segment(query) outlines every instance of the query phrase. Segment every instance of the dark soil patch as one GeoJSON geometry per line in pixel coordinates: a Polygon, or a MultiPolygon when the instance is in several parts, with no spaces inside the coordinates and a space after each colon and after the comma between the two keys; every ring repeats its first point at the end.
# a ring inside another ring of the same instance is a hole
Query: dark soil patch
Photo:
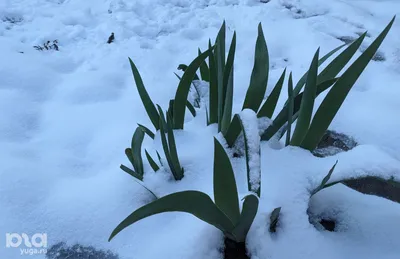
{"type": "Polygon", "coordinates": [[[357,146],[358,144],[353,138],[348,136],[344,134],[333,131],[327,130],[317,147],[313,152],[314,155],[318,157],[325,157],[334,155],[341,152],[348,151],[357,146]]]}
{"type": "Polygon", "coordinates": [[[47,250],[46,259],[119,259],[119,255],[115,254],[108,250],[106,251],[97,249],[91,246],[85,246],[78,244],[72,246],[68,246],[63,241],[52,246],[47,250]]]}
{"type": "Polygon", "coordinates": [[[249,259],[251,258],[247,255],[246,250],[245,244],[244,242],[240,243],[238,243],[227,238],[225,238],[224,259],[249,259]]]}
{"type": "Polygon", "coordinates": [[[333,232],[335,231],[336,223],[335,221],[326,219],[322,219],[319,223],[324,227],[324,229],[328,231],[333,232]]]}
{"type": "Polygon", "coordinates": [[[364,194],[373,195],[388,199],[396,202],[400,203],[400,184],[394,181],[390,180],[384,180],[376,177],[367,177],[359,179],[353,179],[342,182],[346,186],[364,194]]]}

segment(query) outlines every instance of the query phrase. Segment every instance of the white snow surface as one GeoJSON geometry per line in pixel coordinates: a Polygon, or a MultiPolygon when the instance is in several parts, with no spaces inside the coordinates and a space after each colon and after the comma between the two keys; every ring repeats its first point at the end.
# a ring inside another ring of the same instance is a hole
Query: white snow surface
{"type": "MultiPolygon", "coordinates": [[[[258,22],[262,23],[270,55],[271,66],[268,95],[285,67],[293,72],[295,83],[306,70],[316,49],[321,46],[321,55],[342,44],[338,38],[355,37],[368,29],[363,47],[367,46],[400,10],[400,2],[395,0],[272,0],[267,3],[249,0],[0,0],[0,159],[0,259],[22,258],[19,249],[5,247],[5,233],[48,233],[48,246],[63,241],[72,244],[92,245],[100,249],[111,249],[123,259],[185,258],[200,259],[222,259],[223,236],[217,229],[186,213],[165,213],[145,219],[124,230],[111,241],[107,242],[110,232],[131,212],[150,201],[152,196],[119,168],[120,163],[129,164],[124,152],[138,123],[151,127],[132,78],[128,57],[135,61],[152,100],[166,109],[175,92],[178,82],[174,74],[181,63],[189,63],[197,54],[197,48],[206,49],[209,37],[214,40],[223,20],[227,23],[227,40],[237,31],[237,42],[235,68],[234,111],[239,112],[248,86],[252,67],[258,22]],[[58,39],[60,51],[37,51],[32,46],[58,39]],[[115,32],[115,43],[105,44],[111,32],[115,32]]],[[[354,137],[360,145],[350,151],[325,158],[318,158],[298,148],[261,144],[262,191],[259,210],[248,236],[247,245],[253,259],[310,259],[398,258],[400,253],[400,205],[382,198],[360,194],[341,185],[323,190],[310,200],[310,191],[318,185],[334,163],[339,161],[331,180],[350,175],[372,174],[400,179],[400,101],[400,23],[397,19],[378,52],[385,57],[385,61],[372,61],[354,86],[330,128],[354,137]],[[338,232],[319,232],[309,223],[307,212],[310,203],[310,211],[322,215],[335,215],[340,221],[338,232]],[[272,235],[268,232],[269,214],[275,207],[283,207],[277,233],[272,235]]],[[[200,109],[195,119],[187,112],[185,129],[175,133],[181,165],[185,168],[185,178],[175,183],[167,169],[154,173],[146,162],[144,183],[159,196],[182,190],[200,190],[212,196],[213,137],[217,134],[215,125],[205,127],[206,110],[200,109]]],[[[231,158],[241,198],[247,193],[246,169],[244,158],[231,158]]],[[[156,149],[162,154],[161,142],[158,135],[154,142],[146,137],[144,146],[154,158],[156,149]]],[[[283,90],[276,112],[283,106],[288,94],[283,90]]],[[[28,258],[44,258],[43,254],[28,258]]]]}
{"type": "Polygon", "coordinates": [[[247,143],[247,149],[248,161],[246,161],[248,168],[248,180],[250,184],[251,191],[257,192],[260,187],[261,178],[260,177],[261,172],[260,149],[260,144],[259,125],[256,113],[250,109],[243,109],[240,113],[240,117],[242,124],[244,128],[244,134],[246,135],[247,143]]]}

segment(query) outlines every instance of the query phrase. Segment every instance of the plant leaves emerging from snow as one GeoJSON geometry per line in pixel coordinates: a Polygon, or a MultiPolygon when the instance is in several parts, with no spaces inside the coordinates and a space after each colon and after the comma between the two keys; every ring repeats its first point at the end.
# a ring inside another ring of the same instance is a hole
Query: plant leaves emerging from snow
{"type": "Polygon", "coordinates": [[[227,142],[227,143],[230,148],[234,145],[236,140],[239,136],[241,131],[241,127],[239,115],[237,114],[235,114],[224,137],[227,142]]]}
{"type": "Polygon", "coordinates": [[[214,176],[213,180],[214,188],[214,197],[215,203],[218,207],[231,221],[234,225],[238,222],[240,217],[240,213],[238,195],[235,178],[232,166],[230,161],[222,145],[214,137],[214,176]]]}
{"type": "MultiPolygon", "coordinates": [[[[261,118],[262,117],[266,117],[270,118],[274,112],[275,109],[277,104],[284,80],[284,76],[286,69],[285,69],[282,74],[280,78],[273,89],[271,93],[268,97],[267,99],[262,106],[257,114],[257,117],[261,118]]],[[[239,136],[241,131],[241,128],[238,115],[235,115],[232,120],[226,133],[224,136],[227,142],[229,147],[232,147],[239,136]]]]}
{"type": "Polygon", "coordinates": [[[210,50],[207,50],[192,61],[190,65],[186,69],[179,83],[174,100],[173,119],[173,123],[174,129],[183,129],[184,125],[184,120],[187,101],[188,96],[191,84],[201,63],[208,57],[210,50]]]}
{"type": "Polygon", "coordinates": [[[144,126],[140,124],[137,125],[142,129],[143,132],[147,134],[150,138],[154,139],[155,135],[151,130],[144,126]]]}
{"type": "Polygon", "coordinates": [[[160,169],[156,162],[154,160],[147,151],[148,150],[145,150],[145,154],[147,158],[150,165],[154,171],[155,172],[156,172],[160,169]]]}
{"type": "Polygon", "coordinates": [[[287,118],[286,139],[285,145],[287,146],[290,144],[291,134],[291,128],[293,120],[294,101],[293,92],[293,85],[292,74],[291,72],[289,76],[288,89],[288,95],[287,114],[287,118]]]}
{"type": "Polygon", "coordinates": [[[156,129],[157,131],[159,128],[159,118],[156,107],[155,106],[151,99],[146,90],[139,72],[132,60],[129,57],[129,60],[134,78],[140,97],[147,113],[152,123],[156,129]]]}
{"type": "Polygon", "coordinates": [[[233,91],[234,69],[234,60],[236,45],[236,33],[234,33],[230,47],[228,55],[227,61],[224,72],[224,98],[223,116],[221,122],[221,130],[224,135],[226,133],[231,122],[232,115],[233,97],[233,91]]]}
{"type": "Polygon", "coordinates": [[[121,222],[113,231],[110,236],[108,241],[111,241],[116,235],[129,226],[142,219],[158,214],[166,212],[184,212],[189,213],[221,230],[226,237],[236,242],[245,242],[247,234],[252,224],[258,209],[258,201],[257,197],[253,195],[249,195],[244,198],[244,201],[242,213],[240,213],[237,189],[232,166],[224,149],[218,141],[214,138],[214,145],[215,149],[214,156],[214,195],[215,205],[208,195],[198,191],[184,191],[171,194],[158,199],[136,210],[121,222]]]}
{"type": "Polygon", "coordinates": [[[309,130],[302,143],[301,147],[312,151],[316,147],[338,111],[353,86],[372,58],[388,33],[395,19],[395,16],[388,25],[374,41],[342,75],[328,93],[319,107],[310,126],[309,130]]]}
{"type": "Polygon", "coordinates": [[[273,210],[270,215],[270,223],[269,232],[274,233],[276,232],[276,230],[279,219],[281,208],[282,207],[278,207],[273,210]]]}
{"type": "MultiPolygon", "coordinates": [[[[264,132],[261,137],[262,140],[268,140],[278,132],[281,128],[287,122],[288,118],[288,110],[287,112],[288,107],[284,106],[277,116],[275,118],[273,121],[273,124],[269,127],[264,132]]],[[[321,83],[317,85],[317,88],[316,97],[334,84],[339,79],[335,78],[334,79],[328,80],[321,83]]],[[[303,96],[303,93],[298,94],[294,99],[293,120],[294,121],[296,117],[295,118],[295,114],[299,111],[303,96]]]]}
{"type": "Polygon", "coordinates": [[[217,79],[218,103],[218,132],[221,132],[223,114],[225,105],[224,104],[226,91],[226,87],[224,85],[225,58],[225,42],[226,26],[224,21],[217,36],[215,44],[215,51],[214,51],[216,70],[217,79]]]}
{"type": "Polygon", "coordinates": [[[244,242],[246,239],[247,234],[253,222],[258,210],[259,201],[257,197],[256,196],[251,194],[244,197],[244,201],[242,211],[240,217],[240,219],[238,223],[233,231],[233,234],[239,241],[244,242]]]}
{"type": "Polygon", "coordinates": [[[172,162],[174,165],[174,169],[176,170],[177,180],[181,180],[183,178],[184,172],[184,171],[180,164],[174,135],[172,123],[172,118],[167,113],[167,127],[168,131],[167,133],[169,150],[172,162]]]}
{"type": "Polygon", "coordinates": [[[329,171],[327,175],[325,176],[321,182],[321,183],[311,194],[311,196],[316,194],[317,193],[321,190],[324,189],[330,179],[333,172],[338,162],[337,160],[336,162],[333,166],[329,171]]]}
{"type": "Polygon", "coordinates": [[[209,124],[218,123],[218,84],[217,69],[215,60],[215,56],[211,50],[211,41],[209,41],[209,73],[210,77],[209,88],[209,124]]]}
{"type": "Polygon", "coordinates": [[[265,94],[267,86],[268,81],[269,67],[269,58],[267,46],[263,32],[261,23],[259,23],[258,28],[258,36],[256,42],[254,61],[254,64],[251,76],[249,88],[248,88],[242,109],[248,108],[252,110],[257,113],[265,94]]]}
{"type": "MultiPolygon", "coordinates": [[[[177,69],[183,71],[184,73],[187,69],[189,67],[185,64],[180,64],[177,69]]],[[[200,80],[197,74],[196,73],[193,80],[200,80]]]]}
{"type": "Polygon", "coordinates": [[[108,241],[111,241],[116,235],[127,227],[142,219],[158,214],[166,212],[184,212],[189,213],[206,222],[216,227],[224,232],[231,231],[233,230],[234,226],[212,201],[208,195],[198,191],[184,191],[171,194],[160,198],[136,210],[121,222],[113,231],[110,236],[108,241]]]}
{"type": "Polygon", "coordinates": [[[301,104],[300,107],[299,114],[294,132],[290,144],[294,146],[299,146],[307,133],[310,123],[313,109],[314,105],[314,101],[316,97],[317,76],[318,72],[318,66],[319,48],[318,48],[311,63],[301,104]]]}
{"type": "Polygon", "coordinates": [[[284,81],[286,72],[286,68],[285,68],[281,76],[277,82],[275,86],[265,102],[264,103],[258,112],[257,115],[259,118],[263,117],[272,118],[274,112],[279,98],[284,81]]]}
{"type": "MultiPolygon", "coordinates": [[[[209,71],[209,69],[206,62],[205,61],[200,65],[200,69],[201,79],[204,81],[209,82],[210,78],[209,71]]],[[[198,55],[202,55],[200,54],[202,53],[200,49],[198,49],[198,55]]]]}
{"type": "Polygon", "coordinates": [[[128,158],[133,160],[133,166],[136,173],[141,176],[142,179],[138,179],[142,181],[144,175],[143,162],[141,152],[142,145],[144,137],[144,133],[140,127],[137,127],[132,138],[130,152],[131,150],[131,157],[128,156],[128,158]]]}
{"type": "MultiPolygon", "coordinates": [[[[197,114],[195,109],[193,105],[188,101],[190,100],[187,100],[186,105],[186,106],[191,114],[192,114],[193,117],[196,117],[197,114]]],[[[173,117],[173,112],[174,100],[172,100],[174,99],[170,100],[169,105],[168,113],[171,117],[172,119],[173,117]]]]}
{"type": "Polygon", "coordinates": [[[143,179],[143,176],[138,174],[133,170],[129,168],[124,165],[121,164],[120,166],[121,170],[122,170],[132,176],[140,181],[144,180],[143,179]]]}
{"type": "Polygon", "coordinates": [[[181,180],[183,177],[183,168],[181,168],[177,155],[175,156],[175,152],[177,154],[177,151],[170,150],[171,147],[176,149],[175,143],[168,143],[166,135],[167,134],[169,139],[173,139],[173,129],[171,126],[171,121],[168,126],[166,121],[162,110],[160,106],[158,106],[158,108],[160,116],[160,125],[164,125],[160,127],[160,132],[162,144],[165,156],[167,160],[170,169],[176,181],[177,180],[181,180]]]}
{"type": "MultiPolygon", "coordinates": [[[[308,70],[301,78],[296,85],[293,91],[293,95],[296,96],[298,95],[305,84],[308,76],[308,70]]],[[[321,58],[318,62],[318,67],[321,65],[334,54],[339,50],[345,46],[347,44],[344,44],[334,49],[321,58]]],[[[331,64],[333,63],[340,64],[344,66],[348,61],[347,62],[343,61],[343,59],[341,63],[340,60],[349,50],[347,49],[331,62],[331,64]]],[[[338,73],[334,74],[331,78],[335,77],[338,73]]],[[[356,53],[357,48],[356,48],[354,52],[352,52],[354,56],[355,51],[356,53]]],[[[321,79],[324,79],[322,78],[321,78],[320,81],[326,81],[321,79]]],[[[333,71],[330,69],[328,69],[328,71],[333,71]]],[[[323,71],[327,70],[326,67],[323,71]]],[[[333,65],[331,65],[326,66],[329,67],[333,65]]],[[[350,57],[351,58],[352,54],[350,57]]]]}

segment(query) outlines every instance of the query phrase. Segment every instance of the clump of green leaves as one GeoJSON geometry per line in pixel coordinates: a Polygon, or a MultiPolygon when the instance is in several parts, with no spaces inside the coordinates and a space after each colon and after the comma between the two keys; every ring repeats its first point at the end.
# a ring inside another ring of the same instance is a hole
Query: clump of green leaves
{"type": "Polygon", "coordinates": [[[164,212],[186,212],[214,226],[219,229],[224,233],[225,237],[236,242],[240,243],[244,242],[258,210],[258,199],[256,195],[251,194],[243,198],[244,202],[240,213],[238,193],[232,165],[222,145],[214,138],[214,166],[213,170],[214,198],[214,202],[207,194],[197,191],[184,191],[171,194],[158,199],[136,210],[125,219],[115,228],[110,237],[109,241],[125,228],[144,218],[164,212]]]}
{"type": "MultiPolygon", "coordinates": [[[[319,59],[319,48],[315,54],[309,69],[301,78],[294,88],[291,81],[292,90],[288,90],[289,96],[285,105],[274,119],[272,125],[263,132],[261,136],[262,140],[268,140],[273,136],[278,133],[282,136],[285,131],[290,133],[286,143],[288,145],[300,146],[311,151],[315,149],[351,89],[376,52],[389,31],[395,19],[391,21],[376,39],[342,75],[338,77],[338,75],[348,63],[358,50],[366,34],[362,34],[358,39],[353,42],[339,55],[335,58],[318,74],[318,67],[347,44],[339,46],[319,59]],[[312,119],[312,115],[315,97],[329,89],[328,93],[312,119]],[[292,136],[290,136],[291,124],[298,120],[292,136]]],[[[261,25],[259,25],[255,54],[255,60],[250,82],[243,107],[253,109],[259,118],[265,117],[272,118],[284,81],[286,69],[285,69],[265,102],[261,105],[260,96],[263,97],[266,91],[268,76],[268,52],[261,25]]],[[[241,131],[239,119],[234,116],[226,132],[222,131],[229,146],[233,146],[241,131]]],[[[210,123],[214,122],[211,108],[213,87],[211,74],[218,74],[218,67],[213,66],[211,61],[210,66],[210,123]]],[[[217,40],[215,49],[221,48],[217,40]]],[[[220,30],[219,38],[221,37],[224,26],[220,30]]]]}
{"type": "Polygon", "coordinates": [[[167,119],[166,121],[162,110],[160,106],[158,106],[160,121],[160,131],[161,137],[164,153],[168,162],[169,167],[176,181],[177,180],[181,180],[184,175],[184,170],[181,166],[179,160],[177,149],[174,136],[171,115],[168,111],[166,115],[167,119]]]}
{"type": "MultiPolygon", "coordinates": [[[[280,139],[286,132],[286,145],[298,146],[311,151],[315,149],[353,86],[379,48],[394,22],[394,18],[366,50],[339,76],[339,74],[354,56],[366,36],[366,32],[353,42],[336,48],[320,58],[320,49],[316,51],[308,70],[294,86],[293,75],[289,73],[288,84],[288,98],[284,106],[267,129],[257,138],[253,138],[254,131],[248,130],[246,123],[252,123],[252,129],[257,128],[257,120],[261,118],[272,118],[276,108],[285,81],[286,73],[285,69],[269,95],[263,103],[268,84],[269,70],[269,54],[261,24],[259,24],[254,56],[254,63],[249,84],[242,108],[242,113],[232,116],[234,71],[234,62],[236,47],[236,32],[233,35],[226,58],[226,26],[224,21],[213,46],[209,40],[209,49],[203,52],[199,49],[197,57],[187,66],[182,64],[178,68],[184,72],[179,82],[175,97],[170,103],[166,114],[160,106],[154,104],[146,90],[141,77],[134,63],[130,60],[133,75],[140,96],[147,113],[156,131],[159,131],[166,160],[175,180],[181,180],[184,176],[184,169],[180,163],[173,130],[183,129],[186,108],[196,117],[196,110],[188,100],[188,96],[193,80],[202,80],[209,83],[209,97],[207,111],[207,125],[217,124],[218,131],[223,135],[229,147],[233,146],[241,133],[243,134],[249,192],[255,192],[243,198],[242,212],[240,211],[238,193],[232,165],[222,145],[214,138],[214,202],[207,194],[197,191],[184,191],[170,194],[156,200],[136,210],[119,224],[111,234],[109,241],[124,229],[142,219],[164,212],[184,212],[189,213],[221,230],[227,239],[240,243],[244,242],[257,212],[261,188],[261,167],[252,163],[251,158],[260,158],[260,140],[267,141],[277,134],[280,139]],[[315,99],[326,90],[328,93],[312,117],[315,99]],[[334,54],[348,44],[348,46],[319,73],[319,67],[334,54]],[[242,114],[249,111],[251,120],[243,120],[242,114]],[[258,178],[258,182],[252,179],[254,172],[258,178]],[[196,73],[200,69],[200,78],[196,73]]],[[[142,182],[144,173],[141,149],[145,134],[154,139],[156,135],[151,129],[139,124],[132,138],[131,147],[124,150],[134,169],[121,165],[124,171],[142,182]]],[[[329,183],[335,164],[316,189],[310,191],[313,196],[323,189],[348,179],[329,183]]],[[[280,207],[273,210],[270,216],[269,232],[276,232],[281,211],[280,207]]],[[[157,153],[160,166],[145,149],[146,158],[155,172],[163,166],[160,155],[157,153]]]]}
{"type": "MultiPolygon", "coordinates": [[[[296,130],[292,139],[291,144],[296,145],[309,150],[314,150],[320,141],[343,103],[349,92],[361,74],[377,51],[379,47],[388,33],[395,19],[394,17],[392,20],[380,34],[372,43],[356,60],[336,81],[317,110],[311,122],[311,115],[313,108],[310,99],[314,99],[317,92],[316,83],[320,78],[324,76],[329,80],[332,76],[336,76],[336,71],[340,71],[347,63],[343,62],[329,66],[318,76],[316,72],[316,62],[314,59],[310,69],[310,73],[307,78],[306,87],[300,107],[296,129],[299,128],[296,136],[296,130]],[[300,121],[299,118],[305,118],[300,121]],[[333,75],[327,76],[329,74],[333,75]]],[[[348,47],[358,48],[365,36],[364,34],[352,44],[348,47]]]]}
{"type": "MultiPolygon", "coordinates": [[[[184,109],[188,108],[192,115],[196,117],[196,112],[194,107],[187,99],[191,80],[193,80],[200,61],[193,61],[186,70],[178,87],[180,90],[179,98],[170,101],[170,106],[165,116],[160,106],[156,106],[151,99],[145,87],[139,71],[133,61],[129,59],[133,75],[139,95],[146,111],[155,129],[160,132],[165,157],[171,172],[176,180],[180,180],[184,177],[184,172],[183,168],[180,164],[178,156],[177,148],[175,143],[174,130],[181,123],[174,124],[175,115],[178,117],[184,115],[181,110],[176,111],[175,107],[180,105],[180,100],[184,99],[184,109]],[[189,84],[184,83],[189,81],[189,84]]],[[[140,153],[141,151],[141,145],[144,135],[143,133],[147,134],[150,138],[155,139],[155,134],[152,130],[140,124],[134,135],[136,142],[141,144],[132,145],[131,150],[136,146],[136,157],[142,161],[140,153]],[[142,133],[138,133],[140,129],[142,133]]],[[[126,153],[128,157],[138,174],[134,174],[136,179],[143,180],[143,166],[142,162],[136,162],[131,155],[131,151],[128,149],[126,153]]],[[[154,171],[158,171],[160,167],[146,150],[146,156],[150,165],[154,171]]],[[[132,175],[133,171],[125,166],[121,165],[121,168],[132,175]]],[[[162,166],[161,158],[157,151],[157,155],[162,166]]]]}
{"type": "Polygon", "coordinates": [[[120,168],[127,173],[134,177],[140,181],[142,181],[144,172],[143,165],[143,161],[141,152],[142,145],[144,138],[144,134],[143,130],[139,127],[137,127],[134,134],[133,135],[131,143],[131,148],[126,148],[125,151],[126,156],[133,166],[134,170],[131,169],[126,166],[121,164],[120,168]]]}

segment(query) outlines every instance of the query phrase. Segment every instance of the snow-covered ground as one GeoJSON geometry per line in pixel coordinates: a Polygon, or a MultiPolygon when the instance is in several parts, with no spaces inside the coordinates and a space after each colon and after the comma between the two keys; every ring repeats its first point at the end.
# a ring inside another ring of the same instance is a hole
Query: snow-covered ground
{"type": "MultiPolygon", "coordinates": [[[[308,67],[315,51],[320,45],[322,55],[343,43],[339,38],[354,38],[364,31],[370,32],[362,47],[370,43],[395,15],[400,15],[400,2],[395,0],[271,0],[268,4],[255,0],[0,0],[0,259],[21,258],[19,249],[5,248],[5,233],[48,233],[48,246],[61,241],[84,244],[117,252],[121,259],[188,258],[221,258],[222,234],[213,227],[188,214],[171,213],[154,216],[127,228],[108,244],[107,239],[117,224],[134,210],[150,200],[150,194],[118,168],[121,163],[128,164],[123,150],[128,146],[137,123],[151,125],[137,92],[129,66],[128,56],[136,63],[152,100],[166,109],[169,101],[174,95],[178,81],[174,73],[179,63],[189,63],[197,54],[197,46],[205,50],[209,37],[213,40],[225,18],[229,41],[235,29],[237,36],[234,100],[236,113],[240,109],[250,79],[258,22],[262,23],[270,54],[271,70],[268,94],[286,66],[293,73],[295,83],[308,67]],[[36,51],[33,46],[58,39],[59,51],[36,51]],[[105,44],[111,32],[115,32],[115,43],[105,44]]],[[[400,206],[384,199],[363,195],[342,186],[326,189],[312,199],[310,208],[316,213],[333,213],[339,220],[339,232],[318,232],[308,221],[309,188],[319,183],[334,163],[339,160],[333,178],[349,172],[400,176],[400,23],[397,19],[379,51],[385,61],[372,61],[358,81],[330,127],[353,137],[361,144],[351,151],[326,158],[317,158],[305,151],[295,148],[273,149],[263,142],[261,151],[262,193],[258,215],[249,233],[248,244],[253,259],[344,258],[398,258],[400,253],[400,206]],[[267,230],[269,212],[282,205],[282,218],[277,234],[271,236],[267,230]]],[[[212,158],[214,127],[204,127],[204,110],[194,120],[189,117],[184,131],[176,132],[178,150],[186,177],[180,182],[173,181],[167,172],[153,173],[146,162],[145,183],[160,196],[179,190],[196,189],[212,194],[212,158]]],[[[242,160],[233,160],[240,195],[246,194],[245,165],[242,160]]],[[[153,143],[146,137],[144,145],[153,155],[155,146],[161,151],[159,139],[153,143]]],[[[279,108],[285,103],[287,91],[282,91],[279,108]]],[[[45,258],[41,255],[28,258],[45,258]]]]}

